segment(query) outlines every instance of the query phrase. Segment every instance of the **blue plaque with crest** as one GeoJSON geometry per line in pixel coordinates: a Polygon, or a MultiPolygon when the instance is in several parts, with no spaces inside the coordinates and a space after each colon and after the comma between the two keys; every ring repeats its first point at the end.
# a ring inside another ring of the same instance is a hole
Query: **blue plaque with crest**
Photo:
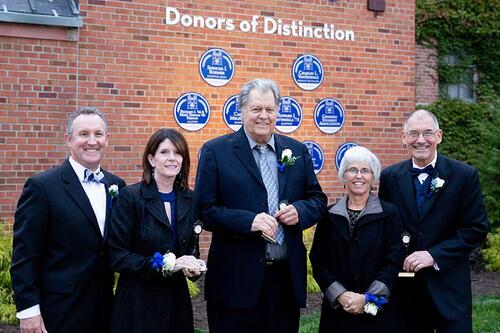
{"type": "Polygon", "coordinates": [[[294,98],[287,96],[281,98],[280,106],[280,110],[277,118],[276,127],[277,130],[284,133],[291,133],[298,129],[301,123],[303,118],[303,114],[302,109],[300,105],[294,98]]]}
{"type": "Polygon", "coordinates": [[[345,112],[344,108],[340,102],[334,99],[330,98],[325,98],[318,103],[315,108],[314,113],[314,118],[316,125],[320,131],[329,134],[335,133],[341,129],[344,124],[345,120],[345,112]]]}
{"type": "Polygon", "coordinates": [[[292,75],[293,79],[298,86],[302,89],[308,91],[313,90],[320,86],[323,81],[324,77],[324,71],[323,66],[319,59],[316,56],[309,54],[298,56],[294,62],[292,66],[292,75]]]}
{"type": "Polygon", "coordinates": [[[316,142],[310,141],[304,141],[303,143],[307,148],[312,159],[314,171],[317,175],[322,169],[324,165],[324,153],[321,147],[316,142]]]}
{"type": "Polygon", "coordinates": [[[211,110],[208,102],[201,94],[194,92],[190,92],[182,95],[177,99],[174,108],[174,116],[176,121],[181,128],[190,131],[197,131],[204,127],[209,121],[211,110]]]}
{"type": "Polygon", "coordinates": [[[238,95],[233,95],[226,101],[223,107],[223,115],[224,121],[229,128],[234,131],[238,131],[243,124],[241,116],[241,112],[238,106],[238,95]]]}
{"type": "Polygon", "coordinates": [[[357,146],[358,146],[358,144],[353,142],[347,142],[340,145],[340,146],[337,150],[335,157],[335,160],[337,169],[341,168],[340,167],[341,162],[346,151],[351,148],[357,146]]]}
{"type": "Polygon", "coordinates": [[[234,62],[231,56],[225,50],[218,48],[214,48],[206,51],[201,57],[199,63],[199,71],[202,79],[210,85],[218,87],[223,86],[231,80],[235,71],[234,62]]]}

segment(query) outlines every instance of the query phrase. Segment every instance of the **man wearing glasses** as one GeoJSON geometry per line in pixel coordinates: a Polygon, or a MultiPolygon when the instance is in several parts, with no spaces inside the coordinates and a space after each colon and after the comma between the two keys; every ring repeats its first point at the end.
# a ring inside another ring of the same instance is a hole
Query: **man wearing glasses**
{"type": "Polygon", "coordinates": [[[482,244],[488,230],[488,221],[482,197],[477,171],[469,165],[449,158],[437,153],[437,145],[442,142],[443,133],[434,114],[426,110],[417,110],[411,114],[404,124],[402,141],[407,147],[412,159],[398,163],[387,168],[381,173],[379,194],[380,198],[395,204],[399,208],[406,231],[410,237],[408,252],[402,270],[415,273],[414,277],[402,277],[398,279],[393,293],[395,301],[399,303],[402,332],[416,332],[420,333],[433,332],[472,332],[470,273],[468,257],[471,251],[482,244]]]}

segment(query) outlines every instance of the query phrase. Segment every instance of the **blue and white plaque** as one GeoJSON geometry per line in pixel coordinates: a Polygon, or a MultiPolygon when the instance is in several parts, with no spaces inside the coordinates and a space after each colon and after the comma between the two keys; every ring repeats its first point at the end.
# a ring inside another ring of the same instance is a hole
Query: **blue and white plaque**
{"type": "Polygon", "coordinates": [[[345,120],[345,112],[344,108],[340,102],[331,98],[327,98],[320,101],[316,106],[314,112],[314,118],[316,125],[320,131],[329,134],[335,133],[341,129],[344,124],[345,120]]]}
{"type": "Polygon", "coordinates": [[[277,130],[284,133],[291,133],[295,131],[299,127],[301,123],[303,118],[303,114],[302,109],[300,105],[296,100],[291,97],[286,96],[281,98],[280,106],[280,110],[277,118],[276,127],[277,130]]]}
{"type": "Polygon", "coordinates": [[[342,160],[346,151],[353,147],[358,146],[358,144],[356,143],[351,142],[347,142],[343,144],[338,148],[338,149],[335,156],[335,160],[337,169],[339,169],[342,160]]]}
{"type": "Polygon", "coordinates": [[[230,129],[234,131],[238,131],[243,124],[241,116],[241,112],[238,106],[238,95],[233,95],[226,101],[223,107],[223,117],[226,124],[230,129]]]}
{"type": "Polygon", "coordinates": [[[303,143],[307,148],[312,159],[314,171],[316,175],[317,174],[322,170],[324,163],[325,158],[324,157],[324,153],[321,147],[316,143],[312,141],[304,141],[303,143]]]}
{"type": "Polygon", "coordinates": [[[308,91],[313,90],[320,86],[323,81],[324,77],[324,71],[323,66],[318,58],[311,54],[307,54],[298,57],[294,62],[292,68],[292,75],[293,79],[298,86],[302,89],[308,91]]]}
{"type": "Polygon", "coordinates": [[[206,51],[201,57],[199,63],[199,72],[204,81],[208,83],[209,85],[218,87],[223,86],[231,80],[234,74],[235,68],[233,59],[224,49],[214,48],[206,51]]]}
{"type": "Polygon", "coordinates": [[[204,127],[209,121],[211,110],[208,102],[201,94],[194,92],[190,92],[182,95],[177,99],[174,108],[174,116],[176,121],[179,125],[182,128],[189,131],[197,131],[204,127]]]}

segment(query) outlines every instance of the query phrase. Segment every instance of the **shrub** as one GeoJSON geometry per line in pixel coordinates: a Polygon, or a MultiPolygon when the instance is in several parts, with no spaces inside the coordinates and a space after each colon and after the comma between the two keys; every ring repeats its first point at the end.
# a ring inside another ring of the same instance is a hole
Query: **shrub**
{"type": "Polygon", "coordinates": [[[319,292],[321,291],[318,285],[314,279],[312,273],[312,268],[311,263],[309,259],[309,254],[314,234],[315,229],[314,227],[308,229],[304,231],[303,236],[304,243],[306,247],[307,251],[307,292],[319,292]]]}
{"type": "Polygon", "coordinates": [[[5,227],[2,223],[0,226],[0,322],[5,323],[16,323],[17,320],[15,316],[16,312],[13,295],[13,291],[11,287],[11,281],[9,272],[12,252],[12,237],[5,232],[4,231],[5,227]]]}
{"type": "Polygon", "coordinates": [[[492,233],[488,234],[487,246],[489,246],[481,251],[483,256],[488,263],[486,266],[486,269],[492,271],[500,271],[500,228],[498,228],[492,233]]]}
{"type": "Polygon", "coordinates": [[[426,108],[434,112],[443,130],[443,141],[439,146],[439,151],[448,156],[465,162],[473,166],[478,170],[485,204],[490,222],[493,228],[500,227],[500,168],[500,137],[498,133],[500,129],[500,104],[493,105],[485,104],[472,104],[463,102],[459,100],[440,99],[426,108]]]}

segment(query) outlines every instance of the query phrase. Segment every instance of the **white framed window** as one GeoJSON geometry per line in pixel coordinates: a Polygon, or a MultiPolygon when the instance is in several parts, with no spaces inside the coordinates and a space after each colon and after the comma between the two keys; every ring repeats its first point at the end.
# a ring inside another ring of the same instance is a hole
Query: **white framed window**
{"type": "Polygon", "coordinates": [[[452,82],[440,85],[440,95],[449,98],[456,98],[468,102],[475,102],[477,97],[477,93],[476,91],[478,78],[476,65],[464,65],[462,62],[462,58],[456,55],[450,54],[443,57],[442,62],[446,65],[453,67],[453,71],[457,71],[452,82]]]}

